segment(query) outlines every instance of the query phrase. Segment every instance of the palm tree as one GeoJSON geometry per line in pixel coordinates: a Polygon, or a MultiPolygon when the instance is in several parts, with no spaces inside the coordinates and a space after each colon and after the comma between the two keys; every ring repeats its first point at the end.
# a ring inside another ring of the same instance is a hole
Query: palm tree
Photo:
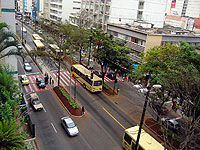
{"type": "Polygon", "coordinates": [[[24,138],[17,129],[17,126],[15,122],[10,120],[4,120],[0,122],[0,150],[20,150],[25,148],[25,145],[24,138]]]}
{"type": "Polygon", "coordinates": [[[2,52],[7,48],[11,46],[17,46],[18,42],[17,38],[16,38],[15,34],[14,34],[7,29],[9,29],[7,24],[5,23],[0,23],[0,59],[7,56],[13,55],[17,55],[21,56],[22,51],[20,50],[22,49],[12,49],[7,52],[8,53],[3,54],[2,52]]]}
{"type": "Polygon", "coordinates": [[[15,94],[15,93],[19,87],[19,85],[18,85],[16,80],[14,80],[14,77],[13,79],[12,74],[8,74],[8,72],[10,72],[9,68],[4,66],[5,67],[1,66],[0,67],[0,102],[2,101],[4,103],[6,102],[8,98],[8,93],[9,95],[10,99],[12,95],[15,94]],[[10,92],[5,92],[5,91],[9,91],[10,92]]]}

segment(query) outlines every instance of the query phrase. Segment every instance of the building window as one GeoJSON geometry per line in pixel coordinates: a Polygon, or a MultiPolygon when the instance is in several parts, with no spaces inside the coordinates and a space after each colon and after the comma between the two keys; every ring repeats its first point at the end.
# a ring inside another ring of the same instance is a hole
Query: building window
{"type": "Polygon", "coordinates": [[[80,8],[74,7],[73,8],[73,9],[80,10],[80,8]]]}
{"type": "Polygon", "coordinates": [[[142,20],[142,17],[143,11],[138,11],[137,18],[138,20],[142,20]]]}
{"type": "Polygon", "coordinates": [[[139,1],[138,9],[139,8],[140,9],[144,9],[144,1],[139,1]]]}

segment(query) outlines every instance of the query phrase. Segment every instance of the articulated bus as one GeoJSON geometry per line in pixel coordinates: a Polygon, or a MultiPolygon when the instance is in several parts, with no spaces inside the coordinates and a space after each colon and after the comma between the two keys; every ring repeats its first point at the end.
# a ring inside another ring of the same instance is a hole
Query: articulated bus
{"type": "Polygon", "coordinates": [[[79,64],[73,64],[71,68],[71,72],[72,76],[76,78],[83,86],[84,87],[90,91],[93,92],[97,92],[102,91],[102,79],[86,68],[83,65],[79,64]]]}
{"type": "Polygon", "coordinates": [[[35,50],[45,53],[45,47],[43,43],[39,40],[35,40],[33,41],[35,49],[35,50]]]}
{"type": "MultiPolygon", "coordinates": [[[[142,129],[141,131],[140,138],[138,146],[138,149],[136,150],[163,150],[165,149],[163,145],[162,145],[157,141],[150,135],[142,129]]],[[[129,128],[125,130],[125,132],[123,136],[123,140],[122,145],[125,150],[134,150],[137,138],[139,127],[140,126],[136,126],[129,128]]]]}
{"type": "Polygon", "coordinates": [[[50,53],[53,57],[55,59],[59,59],[59,56],[62,60],[65,56],[65,52],[64,51],[59,49],[59,47],[55,44],[49,44],[50,50],[51,50],[50,53]]]}
{"type": "Polygon", "coordinates": [[[44,39],[37,34],[32,34],[32,38],[33,40],[37,40],[44,41],[44,39]]]}

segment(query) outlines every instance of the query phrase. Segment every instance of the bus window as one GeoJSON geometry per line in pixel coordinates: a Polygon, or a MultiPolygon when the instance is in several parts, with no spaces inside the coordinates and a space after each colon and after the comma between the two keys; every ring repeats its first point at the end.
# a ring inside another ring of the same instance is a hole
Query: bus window
{"type": "Polygon", "coordinates": [[[80,64],[74,64],[76,65],[72,65],[71,73],[73,77],[74,76],[77,77],[78,75],[77,81],[79,81],[83,86],[89,90],[89,91],[94,92],[102,91],[102,79],[97,76],[98,75],[93,74],[93,78],[91,78],[91,71],[87,69],[87,68],[80,64]]]}

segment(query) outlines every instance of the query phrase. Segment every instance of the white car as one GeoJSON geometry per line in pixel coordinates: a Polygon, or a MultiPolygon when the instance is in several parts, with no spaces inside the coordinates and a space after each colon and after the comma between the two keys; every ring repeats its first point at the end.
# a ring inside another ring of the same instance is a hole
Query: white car
{"type": "Polygon", "coordinates": [[[61,123],[64,129],[65,129],[69,136],[74,136],[78,135],[79,131],[76,125],[72,119],[68,116],[66,117],[62,117],[61,119],[61,123]]]}
{"type": "Polygon", "coordinates": [[[25,64],[24,62],[24,69],[27,71],[32,71],[32,68],[30,64],[26,62],[25,64]]]}
{"type": "Polygon", "coordinates": [[[38,30],[38,33],[42,34],[42,31],[40,30],[38,30]]]}

